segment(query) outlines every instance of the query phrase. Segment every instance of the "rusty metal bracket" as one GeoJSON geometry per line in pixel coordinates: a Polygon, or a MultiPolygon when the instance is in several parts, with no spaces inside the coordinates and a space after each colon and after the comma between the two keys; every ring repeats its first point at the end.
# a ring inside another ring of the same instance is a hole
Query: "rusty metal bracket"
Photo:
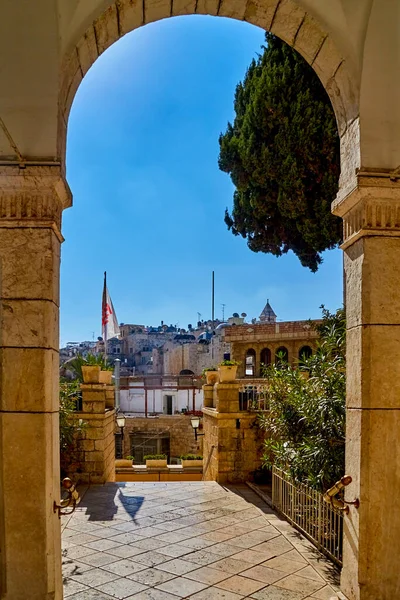
{"type": "Polygon", "coordinates": [[[358,498],[353,501],[347,501],[342,498],[335,497],[341,492],[341,490],[352,482],[352,477],[347,475],[346,475],[338,481],[329,489],[324,493],[323,497],[324,501],[343,513],[348,514],[349,512],[349,505],[354,505],[358,510],[360,503],[358,498]]]}
{"type": "Polygon", "coordinates": [[[58,515],[59,519],[62,515],[71,515],[75,510],[80,501],[79,493],[77,492],[75,484],[68,478],[64,478],[62,482],[62,486],[67,494],[63,499],[62,497],[59,506],[54,500],[53,507],[53,511],[55,514],[58,510],[58,515]],[[67,508],[71,509],[66,512],[62,510],[67,508]]]}

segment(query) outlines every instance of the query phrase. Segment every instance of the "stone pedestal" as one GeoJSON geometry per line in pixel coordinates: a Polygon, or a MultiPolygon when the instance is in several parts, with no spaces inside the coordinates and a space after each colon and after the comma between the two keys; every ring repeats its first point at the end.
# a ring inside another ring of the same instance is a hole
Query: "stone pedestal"
{"type": "Polygon", "coordinates": [[[62,594],[60,521],[53,509],[54,500],[59,504],[60,492],[58,360],[59,338],[58,328],[59,296],[60,229],[62,209],[70,204],[70,195],[58,167],[34,167],[0,166],[0,597],[4,600],[61,600],[62,594]]]}
{"type": "Polygon", "coordinates": [[[203,392],[203,397],[204,407],[213,407],[213,385],[206,384],[202,386],[203,392]]]}
{"type": "MultiPolygon", "coordinates": [[[[245,481],[251,479],[251,474],[261,463],[262,438],[259,429],[255,426],[256,414],[245,411],[239,411],[239,383],[218,383],[213,386],[214,408],[203,407],[203,480],[215,480],[220,483],[232,483],[245,481]]],[[[203,386],[203,390],[212,386],[203,386]]]]}
{"type": "Polygon", "coordinates": [[[360,499],[359,510],[351,506],[349,515],[344,520],[343,569],[341,583],[343,592],[351,600],[392,600],[399,596],[400,514],[397,500],[400,496],[400,453],[399,449],[400,429],[400,184],[387,178],[359,177],[358,187],[335,206],[335,212],[343,217],[347,308],[347,413],[346,436],[346,474],[351,475],[354,481],[346,489],[346,500],[360,499]]]}
{"type": "Polygon", "coordinates": [[[115,391],[114,386],[102,384],[82,384],[82,412],[76,413],[75,418],[81,418],[87,425],[82,438],[78,442],[78,452],[80,456],[80,463],[79,472],[71,474],[74,479],[84,483],[102,484],[106,482],[115,481],[115,408],[108,408],[114,397],[115,391]]]}

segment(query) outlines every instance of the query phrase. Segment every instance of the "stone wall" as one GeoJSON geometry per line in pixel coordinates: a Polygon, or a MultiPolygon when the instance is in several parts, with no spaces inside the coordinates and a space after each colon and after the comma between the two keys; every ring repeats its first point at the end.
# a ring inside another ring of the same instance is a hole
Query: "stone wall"
{"type": "Polygon", "coordinates": [[[74,414],[74,418],[81,419],[86,423],[86,427],[77,442],[76,462],[72,464],[68,474],[74,481],[84,483],[104,483],[110,481],[115,481],[115,440],[114,436],[115,424],[115,409],[110,407],[114,397],[114,387],[102,384],[82,384],[82,411],[74,414]]]}
{"type": "Polygon", "coordinates": [[[223,354],[230,351],[230,346],[224,339],[222,332],[214,337],[212,344],[202,344],[195,342],[178,346],[174,345],[166,346],[163,355],[163,372],[167,374],[177,374],[184,369],[189,369],[197,376],[201,375],[204,368],[214,366],[223,360],[223,354]]]}
{"type": "Polygon", "coordinates": [[[210,393],[210,387],[213,391],[213,404],[215,408],[203,407],[203,427],[204,433],[203,458],[203,474],[204,480],[212,480],[221,483],[231,483],[240,482],[252,479],[252,474],[261,464],[261,460],[263,441],[263,434],[255,425],[257,415],[246,411],[239,411],[239,383],[219,383],[212,387],[207,385],[203,386],[204,396],[211,404],[210,393]]]}
{"type": "Polygon", "coordinates": [[[184,454],[192,453],[197,454],[202,454],[202,436],[196,442],[189,416],[183,415],[174,415],[170,416],[164,415],[146,418],[136,417],[131,418],[127,417],[124,433],[124,438],[123,457],[131,455],[130,438],[131,433],[145,433],[149,435],[149,438],[169,434],[170,440],[170,456],[178,457],[184,454]]]}

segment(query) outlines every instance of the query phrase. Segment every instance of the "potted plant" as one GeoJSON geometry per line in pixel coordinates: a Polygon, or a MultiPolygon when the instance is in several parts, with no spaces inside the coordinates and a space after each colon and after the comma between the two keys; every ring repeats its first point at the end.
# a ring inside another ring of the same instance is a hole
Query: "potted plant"
{"type": "Polygon", "coordinates": [[[156,454],[152,455],[145,455],[144,458],[146,465],[147,468],[167,468],[167,456],[164,454],[156,454]]]}
{"type": "Polygon", "coordinates": [[[97,365],[82,365],[81,368],[82,372],[83,382],[88,384],[99,383],[100,379],[100,375],[101,367],[97,365]]]}
{"type": "Polygon", "coordinates": [[[124,459],[116,459],[115,462],[115,467],[118,468],[128,468],[133,466],[133,461],[134,457],[132,456],[126,456],[126,458],[124,459]]]}
{"type": "Polygon", "coordinates": [[[189,454],[185,454],[187,455],[182,455],[180,456],[181,462],[183,468],[190,467],[202,467],[203,465],[203,458],[201,455],[189,454]]]}
{"type": "Polygon", "coordinates": [[[114,368],[112,365],[103,365],[105,366],[101,366],[101,369],[99,378],[99,382],[104,384],[111,385],[112,381],[112,377],[114,368]]]}
{"type": "Polygon", "coordinates": [[[113,368],[112,364],[106,360],[102,354],[95,355],[90,353],[85,357],[79,354],[72,360],[69,362],[69,366],[75,374],[78,380],[82,381],[85,383],[111,383],[111,380],[113,368]],[[106,373],[100,374],[106,371],[106,373]]]}
{"type": "Polygon", "coordinates": [[[219,381],[222,383],[232,382],[235,381],[237,373],[237,369],[240,363],[234,360],[224,360],[218,365],[219,381]]]}
{"type": "Polygon", "coordinates": [[[218,382],[218,372],[217,367],[213,366],[212,367],[208,367],[203,369],[202,373],[203,377],[205,377],[207,385],[213,385],[218,382]]]}

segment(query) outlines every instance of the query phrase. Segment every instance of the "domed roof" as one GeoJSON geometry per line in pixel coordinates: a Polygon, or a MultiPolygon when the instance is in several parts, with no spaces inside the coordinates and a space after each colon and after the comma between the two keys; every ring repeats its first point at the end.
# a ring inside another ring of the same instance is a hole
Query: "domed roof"
{"type": "Polygon", "coordinates": [[[199,342],[211,340],[212,336],[211,332],[203,332],[198,336],[197,341],[199,342]]]}

